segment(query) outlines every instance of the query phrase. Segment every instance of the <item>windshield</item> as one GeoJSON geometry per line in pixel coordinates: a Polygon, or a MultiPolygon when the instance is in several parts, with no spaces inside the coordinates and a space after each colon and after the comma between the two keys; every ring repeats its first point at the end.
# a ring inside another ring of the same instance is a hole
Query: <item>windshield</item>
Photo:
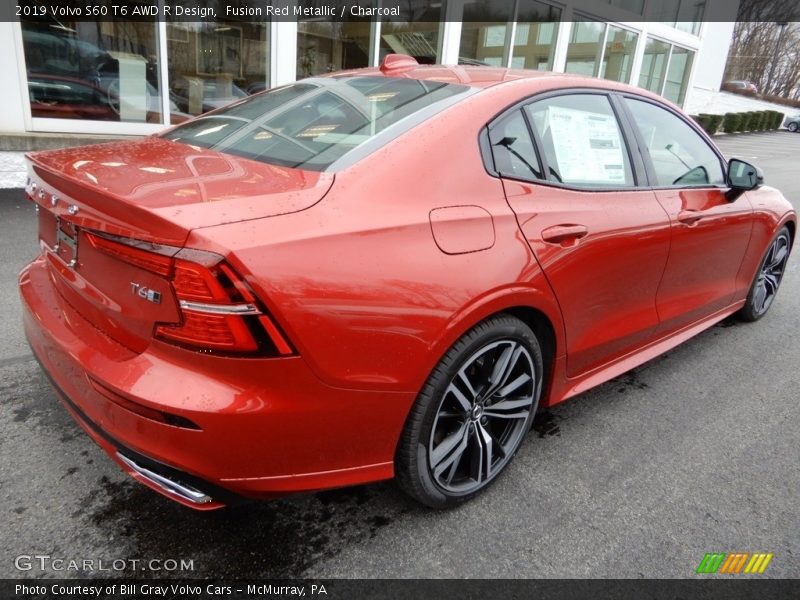
{"type": "Polygon", "coordinates": [[[254,96],[177,127],[162,135],[166,139],[237,155],[271,164],[320,171],[324,170],[347,153],[373,139],[391,127],[402,130],[401,120],[410,127],[417,123],[406,118],[412,115],[427,116],[449,104],[448,100],[471,91],[467,86],[420,80],[365,76],[309,79],[254,96]]]}

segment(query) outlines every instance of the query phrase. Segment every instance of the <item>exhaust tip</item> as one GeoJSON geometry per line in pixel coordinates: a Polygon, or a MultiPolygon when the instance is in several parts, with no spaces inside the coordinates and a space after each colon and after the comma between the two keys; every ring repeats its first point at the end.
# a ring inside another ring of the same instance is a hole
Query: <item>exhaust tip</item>
{"type": "Polygon", "coordinates": [[[153,483],[168,493],[175,495],[191,503],[201,505],[212,502],[212,498],[203,492],[187,484],[179,482],[161,475],[147,468],[140,465],[131,459],[119,452],[115,454],[122,462],[135,472],[144,478],[153,483]]]}

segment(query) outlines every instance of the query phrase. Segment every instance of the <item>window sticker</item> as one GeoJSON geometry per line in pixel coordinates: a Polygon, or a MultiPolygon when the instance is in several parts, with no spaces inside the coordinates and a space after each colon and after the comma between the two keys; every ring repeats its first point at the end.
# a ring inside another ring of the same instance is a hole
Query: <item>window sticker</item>
{"type": "Polygon", "coordinates": [[[588,182],[608,184],[626,184],[626,173],[621,138],[615,117],[607,114],[589,112],[563,107],[549,106],[547,112],[547,124],[550,128],[560,177],[565,182],[588,182]]]}

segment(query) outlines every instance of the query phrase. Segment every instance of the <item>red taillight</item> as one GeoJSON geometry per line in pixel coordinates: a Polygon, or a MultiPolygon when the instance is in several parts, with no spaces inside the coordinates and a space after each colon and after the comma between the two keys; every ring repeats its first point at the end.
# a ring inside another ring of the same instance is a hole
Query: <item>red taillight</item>
{"type": "MultiPolygon", "coordinates": [[[[175,250],[170,254],[160,254],[153,251],[143,250],[137,247],[94,234],[87,234],[88,240],[94,248],[121,260],[147,270],[166,277],[170,274],[172,263],[171,257],[178,250],[170,247],[169,250],[175,250]]],[[[164,246],[150,245],[154,249],[164,249],[164,246]]]]}
{"type": "Polygon", "coordinates": [[[154,334],[161,339],[200,350],[236,353],[267,353],[285,355],[293,354],[293,350],[272,320],[265,312],[248,286],[219,255],[204,251],[146,244],[130,239],[86,233],[94,248],[121,260],[170,279],[182,316],[181,323],[157,323],[154,334]]]}

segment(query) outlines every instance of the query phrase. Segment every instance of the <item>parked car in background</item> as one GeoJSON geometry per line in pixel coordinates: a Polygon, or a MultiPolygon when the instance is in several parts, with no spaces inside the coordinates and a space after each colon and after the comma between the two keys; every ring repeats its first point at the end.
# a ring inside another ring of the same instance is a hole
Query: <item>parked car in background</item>
{"type": "Polygon", "coordinates": [[[792,132],[796,132],[800,130],[800,114],[792,116],[787,116],[783,124],[788,130],[792,132]]]}
{"type": "MultiPolygon", "coordinates": [[[[641,88],[589,77],[478,66],[421,66],[410,56],[389,55],[382,66],[307,79],[251,97],[145,139],[29,154],[28,198],[36,203],[41,253],[19,277],[27,339],[64,405],[98,444],[132,477],[183,505],[207,511],[234,501],[396,479],[406,492],[429,507],[448,507],[469,499],[496,480],[519,450],[539,407],[551,407],[664,353],[732,314],[747,322],[762,319],[775,301],[796,232],[796,213],[779,191],[763,185],[763,173],[743,160],[727,160],[703,131],[673,104],[641,88]]],[[[658,429],[643,422],[640,436],[658,436],[658,429]]]]}
{"type": "Polygon", "coordinates": [[[753,83],[748,81],[738,80],[730,80],[723,83],[721,89],[725,91],[736,92],[740,93],[745,92],[754,95],[758,95],[758,87],[753,83]]]}

